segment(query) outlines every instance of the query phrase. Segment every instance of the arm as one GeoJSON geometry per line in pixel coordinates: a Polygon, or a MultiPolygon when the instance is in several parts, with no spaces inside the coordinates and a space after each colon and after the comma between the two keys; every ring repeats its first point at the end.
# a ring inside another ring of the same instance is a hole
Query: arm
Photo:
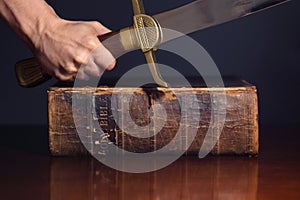
{"type": "Polygon", "coordinates": [[[38,60],[46,73],[64,81],[72,80],[77,73],[80,66],[85,63],[85,69],[78,72],[78,78],[87,80],[90,75],[99,75],[106,69],[111,70],[115,64],[115,60],[111,54],[100,42],[96,36],[111,32],[98,22],[69,21],[60,18],[48,4],[43,0],[0,0],[0,14],[21,39],[27,44],[38,60]],[[89,57],[90,52],[97,48],[97,57],[89,57]]]}

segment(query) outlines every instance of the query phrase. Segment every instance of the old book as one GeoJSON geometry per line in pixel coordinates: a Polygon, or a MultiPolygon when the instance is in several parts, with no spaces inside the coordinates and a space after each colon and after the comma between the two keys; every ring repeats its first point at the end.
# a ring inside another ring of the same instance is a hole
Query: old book
{"type": "Polygon", "coordinates": [[[170,199],[174,200],[181,199],[236,199],[253,200],[257,199],[258,175],[258,162],[257,158],[234,157],[221,156],[223,157],[208,157],[199,161],[199,158],[190,156],[181,158],[164,169],[149,173],[143,173],[139,174],[122,172],[112,169],[89,157],[83,158],[71,157],[55,157],[51,159],[50,188],[50,200],[67,199],[150,199],[170,199]]]}
{"type": "Polygon", "coordinates": [[[56,156],[83,155],[102,153],[98,146],[114,143],[116,147],[132,152],[145,153],[160,149],[174,140],[176,133],[180,135],[168,150],[170,153],[187,149],[187,154],[197,154],[202,145],[209,128],[213,127],[213,131],[221,131],[221,135],[211,151],[211,154],[218,155],[230,154],[235,155],[247,155],[252,156],[258,154],[258,103],[256,87],[243,80],[235,78],[226,78],[224,87],[208,88],[200,84],[192,88],[177,87],[171,88],[159,88],[153,87],[141,88],[123,87],[119,88],[105,87],[91,88],[53,87],[48,89],[49,141],[51,154],[56,156]],[[226,103],[223,111],[213,109],[214,103],[218,100],[218,96],[226,93],[226,103]],[[82,105],[72,107],[74,96],[84,101],[82,105]],[[200,120],[194,122],[195,125],[186,124],[188,120],[197,119],[200,112],[200,120]],[[219,120],[224,113],[226,114],[224,126],[219,120]],[[193,129],[197,131],[195,138],[189,138],[193,129]],[[182,102],[189,106],[183,107],[178,101],[182,102]],[[162,106],[157,109],[153,107],[158,104],[162,106]],[[192,100],[191,95],[195,95],[196,99],[192,100]],[[79,138],[78,132],[84,132],[79,138]],[[139,134],[143,134],[143,138],[137,137],[139,134]],[[196,103],[198,111],[193,108],[196,103]],[[163,122],[160,126],[157,122],[163,122]],[[153,125],[151,122],[157,123],[153,125]]]}

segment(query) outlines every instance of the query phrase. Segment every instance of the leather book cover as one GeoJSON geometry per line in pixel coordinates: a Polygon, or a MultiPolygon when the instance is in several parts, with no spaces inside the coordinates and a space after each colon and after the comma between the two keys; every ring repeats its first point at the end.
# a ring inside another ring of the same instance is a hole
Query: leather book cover
{"type": "Polygon", "coordinates": [[[107,87],[89,88],[51,87],[48,91],[49,146],[51,154],[55,156],[87,155],[91,153],[101,153],[98,144],[113,143],[119,148],[132,152],[146,153],[160,149],[169,143],[177,133],[181,135],[169,149],[170,153],[187,148],[187,154],[198,154],[211,122],[214,131],[222,131],[219,139],[210,153],[214,155],[241,155],[254,156],[258,154],[258,103],[256,87],[241,79],[236,78],[224,79],[225,87],[209,89],[207,87],[199,86],[191,88],[178,87],[174,88],[135,88],[127,87],[117,88],[107,87]],[[197,126],[197,133],[193,141],[188,141],[191,127],[180,117],[183,110],[175,94],[180,94],[181,102],[188,104],[198,103],[200,111],[196,112],[190,107],[184,112],[189,112],[189,118],[197,118],[196,114],[200,112],[200,120],[197,126]],[[212,103],[222,90],[226,93],[226,114],[224,126],[219,122],[218,113],[222,112],[212,109],[212,103]],[[89,96],[83,105],[72,108],[72,97],[73,93],[83,99],[89,96]],[[150,121],[158,122],[164,120],[164,124],[159,128],[150,121]],[[158,104],[164,108],[153,111],[152,106],[158,104]],[[191,102],[191,95],[196,95],[197,102],[191,102]],[[135,137],[132,135],[138,135],[143,131],[144,138],[135,137]],[[78,136],[78,130],[83,130],[84,135],[78,136]],[[211,112],[215,112],[214,119],[211,119],[211,112]],[[74,115],[80,117],[74,120],[74,115]],[[126,130],[131,130],[129,135],[126,130]],[[161,118],[166,115],[166,119],[161,118]],[[133,127],[141,127],[142,129],[133,127]],[[192,142],[190,146],[187,145],[192,142]]]}

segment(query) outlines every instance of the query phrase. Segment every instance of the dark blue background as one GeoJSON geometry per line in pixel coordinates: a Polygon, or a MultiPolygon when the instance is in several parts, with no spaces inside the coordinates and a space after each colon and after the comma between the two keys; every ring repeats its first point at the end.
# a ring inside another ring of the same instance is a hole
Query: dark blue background
{"type": "MultiPolygon", "coordinates": [[[[209,53],[217,64],[222,75],[238,75],[243,77],[248,81],[256,85],[258,89],[259,99],[260,123],[264,125],[269,125],[281,123],[286,124],[293,124],[300,123],[300,110],[299,106],[300,98],[298,94],[300,87],[299,69],[300,57],[300,1],[295,0],[291,2],[246,18],[241,19],[216,27],[205,30],[192,35],[209,53]]],[[[30,50],[19,40],[15,33],[0,19],[0,32],[1,36],[0,55],[1,60],[0,75],[1,90],[0,107],[0,124],[47,124],[47,88],[55,83],[55,79],[51,81],[33,89],[25,89],[18,86],[14,72],[14,65],[16,61],[31,56],[30,50]]],[[[120,0],[98,1],[94,0],[76,1],[57,0],[50,2],[58,14],[63,18],[77,20],[97,20],[114,30],[130,25],[133,15],[130,0],[120,0]]],[[[176,7],[190,1],[182,0],[144,0],[146,11],[151,14],[176,7]]],[[[126,67],[126,64],[122,63],[122,67],[126,67]]]]}

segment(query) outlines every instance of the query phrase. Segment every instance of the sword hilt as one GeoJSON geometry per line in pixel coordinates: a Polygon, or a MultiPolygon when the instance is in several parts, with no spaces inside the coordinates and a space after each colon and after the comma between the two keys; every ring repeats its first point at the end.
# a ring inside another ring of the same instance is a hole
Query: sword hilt
{"type": "Polygon", "coordinates": [[[164,81],[156,64],[157,63],[154,52],[156,50],[156,46],[160,44],[162,40],[162,33],[161,28],[158,22],[153,18],[147,15],[144,14],[134,15],[134,29],[136,33],[136,37],[140,46],[140,47],[146,58],[150,71],[155,82],[159,85],[163,87],[168,87],[168,85],[166,81],[164,81]]]}
{"type": "MultiPolygon", "coordinates": [[[[18,61],[15,65],[15,70],[17,79],[20,86],[29,88],[37,86],[51,79],[51,76],[44,72],[40,64],[37,60],[37,59],[33,57],[34,58],[29,58],[18,61]]],[[[125,49],[123,45],[122,44],[120,36],[120,31],[123,32],[130,28],[126,28],[119,31],[116,31],[112,32],[99,36],[98,37],[98,38],[103,44],[112,54],[115,58],[129,51],[129,49],[125,49]]],[[[138,48],[137,44],[133,44],[132,49],[138,48]]]]}
{"type": "MultiPolygon", "coordinates": [[[[152,17],[144,14],[144,8],[141,0],[132,0],[134,12],[134,22],[133,26],[122,29],[118,31],[111,32],[104,35],[98,36],[98,38],[102,43],[112,54],[116,58],[125,53],[135,49],[140,48],[145,56],[154,80],[157,84],[164,87],[168,87],[168,85],[162,78],[160,74],[159,70],[156,65],[156,60],[154,54],[157,45],[161,43],[162,39],[162,33],[161,28],[158,22],[152,17]]],[[[43,71],[41,66],[38,61],[34,58],[31,58],[19,61],[15,66],[16,75],[20,86],[25,87],[33,87],[38,85],[50,79],[52,77],[43,71]]]]}
{"type": "Polygon", "coordinates": [[[20,86],[30,88],[28,87],[33,87],[41,84],[45,82],[50,79],[51,79],[51,76],[44,72],[41,67],[38,61],[34,58],[29,58],[20,61],[15,64],[15,70],[17,79],[20,86]]]}
{"type": "Polygon", "coordinates": [[[150,71],[155,82],[159,85],[164,87],[168,87],[168,85],[166,81],[164,81],[156,64],[156,60],[154,52],[156,50],[156,46],[160,44],[162,40],[162,32],[161,28],[159,24],[153,17],[146,15],[145,16],[145,12],[142,0],[132,0],[132,2],[134,13],[134,22],[133,26],[135,30],[137,39],[139,43],[140,47],[146,58],[150,71]]]}

